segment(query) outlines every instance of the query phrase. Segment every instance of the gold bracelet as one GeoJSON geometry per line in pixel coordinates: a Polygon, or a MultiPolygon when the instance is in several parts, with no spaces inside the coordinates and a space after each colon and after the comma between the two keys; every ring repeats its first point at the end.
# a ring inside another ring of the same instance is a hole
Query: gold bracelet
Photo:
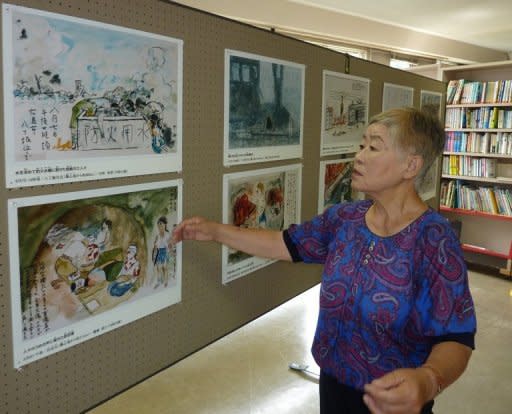
{"type": "Polygon", "coordinates": [[[436,394],[433,396],[435,397],[439,395],[443,390],[445,387],[445,383],[444,379],[442,375],[438,369],[432,365],[428,363],[426,363],[422,365],[421,364],[420,368],[425,368],[429,370],[433,375],[437,386],[436,394]]]}

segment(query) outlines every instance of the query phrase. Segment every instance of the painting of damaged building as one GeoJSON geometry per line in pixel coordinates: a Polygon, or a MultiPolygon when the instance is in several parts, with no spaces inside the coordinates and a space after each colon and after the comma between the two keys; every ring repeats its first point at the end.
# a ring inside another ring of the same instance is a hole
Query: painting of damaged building
{"type": "MultiPolygon", "coordinates": [[[[14,335],[17,340],[14,348],[22,353],[15,357],[18,363],[50,353],[56,345],[54,338],[72,332],[67,338],[71,345],[93,337],[114,327],[122,325],[179,301],[181,296],[180,251],[172,242],[171,231],[181,218],[181,181],[152,183],[10,200],[9,205],[10,223],[18,223],[11,233],[12,283],[16,290],[13,294],[13,317],[16,322],[14,335]]],[[[65,349],[66,340],[54,350],[65,349]]]]}
{"type": "Polygon", "coordinates": [[[166,156],[169,160],[177,156],[180,149],[182,41],[171,38],[85,20],[4,4],[4,35],[8,40],[4,56],[4,68],[7,76],[5,92],[11,105],[5,108],[9,129],[8,157],[17,172],[13,184],[26,185],[40,184],[35,180],[29,181],[32,175],[50,175],[57,182],[125,175],[130,175],[130,170],[135,165],[133,157],[166,156]],[[112,171],[106,172],[112,166],[110,159],[117,161],[112,171]],[[130,163],[118,161],[130,155],[130,163]],[[85,172],[100,175],[95,177],[85,172]]]}
{"type": "Polygon", "coordinates": [[[225,95],[227,99],[225,113],[225,165],[293,158],[302,155],[303,98],[304,94],[304,65],[233,51],[226,51],[226,74],[225,95]]]}
{"type": "Polygon", "coordinates": [[[368,118],[369,92],[370,83],[369,79],[328,71],[323,71],[323,80],[322,111],[321,145],[321,156],[337,154],[355,153],[358,149],[368,118]]]}

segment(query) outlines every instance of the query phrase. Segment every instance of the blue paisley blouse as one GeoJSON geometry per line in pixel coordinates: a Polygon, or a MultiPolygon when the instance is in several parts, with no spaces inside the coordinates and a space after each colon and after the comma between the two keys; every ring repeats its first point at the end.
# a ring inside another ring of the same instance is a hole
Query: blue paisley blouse
{"type": "Polygon", "coordinates": [[[363,385],[397,368],[420,366],[427,358],[434,344],[447,340],[457,341],[473,348],[476,323],[473,302],[468,285],[467,271],[458,239],[447,220],[430,208],[399,233],[388,237],[380,237],[371,232],[365,223],[365,215],[372,204],[371,200],[335,205],[310,221],[297,225],[291,225],[282,235],[294,261],[324,264],[320,295],[320,310],[312,350],[313,355],[320,368],[343,384],[362,390],[363,385]]]}

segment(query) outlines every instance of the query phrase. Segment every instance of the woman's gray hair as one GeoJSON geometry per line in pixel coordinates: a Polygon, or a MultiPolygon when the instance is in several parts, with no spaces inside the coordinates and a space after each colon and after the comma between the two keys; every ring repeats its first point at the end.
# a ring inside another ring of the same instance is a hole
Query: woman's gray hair
{"type": "Polygon", "coordinates": [[[445,144],[445,134],[444,129],[438,117],[431,114],[414,108],[407,107],[405,108],[397,108],[386,111],[376,115],[370,119],[369,124],[380,124],[387,127],[394,145],[402,151],[421,156],[423,160],[423,166],[416,178],[416,187],[422,182],[426,174],[438,156],[441,155],[445,144]]]}

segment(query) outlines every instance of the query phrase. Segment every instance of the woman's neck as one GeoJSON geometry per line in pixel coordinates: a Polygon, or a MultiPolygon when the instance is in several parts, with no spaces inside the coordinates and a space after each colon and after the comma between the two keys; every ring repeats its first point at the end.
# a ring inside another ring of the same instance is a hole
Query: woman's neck
{"type": "Polygon", "coordinates": [[[374,233],[380,236],[386,237],[396,234],[406,227],[418,218],[428,209],[428,205],[421,199],[415,191],[411,193],[407,193],[397,197],[397,196],[385,198],[374,198],[372,205],[366,214],[366,223],[369,229],[374,233]]]}

